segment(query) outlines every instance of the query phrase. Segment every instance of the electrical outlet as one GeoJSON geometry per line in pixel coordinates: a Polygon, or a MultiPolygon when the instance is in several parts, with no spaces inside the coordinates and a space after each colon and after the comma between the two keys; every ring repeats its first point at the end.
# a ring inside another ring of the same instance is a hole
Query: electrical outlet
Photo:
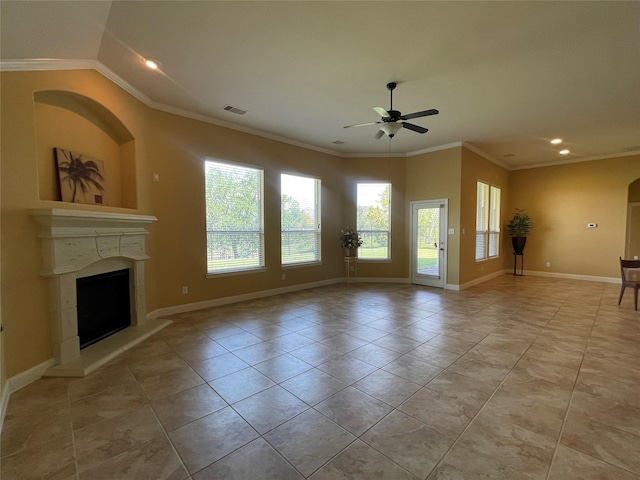
{"type": "Polygon", "coordinates": [[[286,280],[286,274],[284,273],[282,273],[282,280],[286,280]]]}
{"type": "Polygon", "coordinates": [[[546,267],[551,267],[551,262],[546,262],[546,267]]]}
{"type": "Polygon", "coordinates": [[[159,174],[155,173],[153,174],[152,175],[152,181],[155,183],[159,182],[159,174]]]}
{"type": "Polygon", "coordinates": [[[188,294],[188,288],[187,286],[183,286],[182,289],[182,294],[188,294]]]}

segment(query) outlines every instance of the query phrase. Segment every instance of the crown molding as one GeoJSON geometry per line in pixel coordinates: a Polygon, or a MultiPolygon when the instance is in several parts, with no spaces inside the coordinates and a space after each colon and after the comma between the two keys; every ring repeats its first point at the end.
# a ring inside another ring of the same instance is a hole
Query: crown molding
{"type": "Polygon", "coordinates": [[[463,142],[463,147],[475,153],[489,161],[507,170],[512,170],[513,168],[496,159],[485,152],[474,146],[466,142],[463,142]]]}
{"type": "Polygon", "coordinates": [[[416,156],[427,153],[431,153],[435,152],[449,149],[454,148],[458,148],[464,146],[464,143],[460,141],[454,142],[433,147],[430,147],[406,153],[406,157],[416,156]]]}
{"type": "Polygon", "coordinates": [[[35,71],[58,70],[97,69],[99,62],[97,60],[85,59],[54,59],[43,58],[39,59],[17,60],[6,60],[0,61],[0,71],[35,71]]]}
{"type": "Polygon", "coordinates": [[[529,165],[514,167],[510,170],[522,170],[547,167],[555,167],[567,164],[586,162],[631,156],[640,155],[640,150],[635,150],[633,151],[628,151],[617,153],[613,153],[594,156],[586,157],[582,157],[554,162],[549,162],[542,164],[529,165]]]}

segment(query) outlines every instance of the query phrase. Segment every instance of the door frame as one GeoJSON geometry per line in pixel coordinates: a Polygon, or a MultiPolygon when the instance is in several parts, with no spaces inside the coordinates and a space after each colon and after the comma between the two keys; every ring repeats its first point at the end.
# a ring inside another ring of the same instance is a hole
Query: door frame
{"type": "Polygon", "coordinates": [[[440,268],[440,281],[433,285],[426,285],[446,289],[447,282],[447,269],[448,247],[448,199],[429,199],[431,200],[410,201],[410,254],[409,277],[411,283],[413,284],[416,277],[416,269],[414,268],[417,264],[416,251],[416,232],[414,226],[414,209],[423,205],[427,208],[437,205],[443,210],[441,217],[441,224],[442,228],[440,234],[440,243],[444,242],[444,251],[442,256],[442,260],[439,264],[440,268]]]}
{"type": "Polygon", "coordinates": [[[631,259],[633,255],[632,250],[632,240],[639,240],[632,237],[632,224],[634,209],[636,208],[640,208],[640,202],[629,202],[628,205],[628,209],[626,231],[626,243],[625,247],[624,258],[631,259]]]}

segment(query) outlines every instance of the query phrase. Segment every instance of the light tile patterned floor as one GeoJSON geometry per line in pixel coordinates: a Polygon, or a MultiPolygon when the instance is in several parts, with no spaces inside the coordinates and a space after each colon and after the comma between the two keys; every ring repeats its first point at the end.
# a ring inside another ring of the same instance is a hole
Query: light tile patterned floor
{"type": "Polygon", "coordinates": [[[6,479],[98,480],[105,479],[193,480],[230,479],[291,480],[378,479],[400,480],[503,479],[515,480],[640,479],[640,313],[633,311],[631,291],[617,307],[619,285],[506,275],[459,293],[410,285],[342,284],[174,316],[175,323],[84,379],[43,379],[11,395],[1,439],[1,478],[6,479]]]}

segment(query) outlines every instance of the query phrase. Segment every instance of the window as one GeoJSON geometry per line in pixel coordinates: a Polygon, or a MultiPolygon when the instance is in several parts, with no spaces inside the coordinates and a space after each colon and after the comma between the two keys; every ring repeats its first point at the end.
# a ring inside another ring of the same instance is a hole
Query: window
{"type": "Polygon", "coordinates": [[[478,261],[498,257],[499,253],[500,219],[500,202],[501,192],[500,188],[492,186],[480,181],[477,184],[476,234],[476,250],[475,259],[478,261]]]}
{"type": "Polygon", "coordinates": [[[363,241],[363,245],[359,248],[358,255],[359,259],[390,259],[391,219],[390,213],[391,197],[391,183],[358,183],[357,188],[357,230],[363,241]]]}
{"type": "Polygon", "coordinates": [[[206,222],[207,242],[207,273],[214,274],[264,268],[263,178],[263,170],[213,161],[205,161],[206,222]]]}
{"type": "Polygon", "coordinates": [[[281,174],[281,265],[289,265],[314,262],[320,262],[320,236],[321,232],[320,213],[320,180],[312,178],[291,175],[281,174]]]}

